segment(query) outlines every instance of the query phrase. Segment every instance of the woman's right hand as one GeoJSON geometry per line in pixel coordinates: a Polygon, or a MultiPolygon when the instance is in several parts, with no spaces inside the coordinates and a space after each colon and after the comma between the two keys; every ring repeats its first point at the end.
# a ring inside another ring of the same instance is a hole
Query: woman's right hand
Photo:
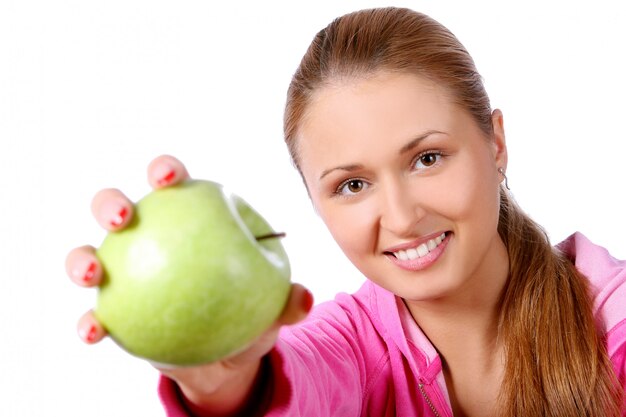
{"type": "MultiPolygon", "coordinates": [[[[294,324],[305,318],[313,304],[313,296],[301,284],[292,284],[290,296],[282,314],[274,325],[244,351],[233,356],[217,362],[191,367],[169,368],[157,367],[162,373],[175,381],[183,393],[188,407],[199,416],[210,413],[214,415],[229,415],[240,409],[253,391],[255,379],[260,370],[261,358],[271,350],[275,343],[281,326],[294,324]]],[[[104,189],[97,193],[92,200],[91,208],[96,221],[109,232],[122,229],[128,224],[133,215],[134,209],[133,203],[118,189],[104,189]]],[[[98,287],[102,278],[102,268],[96,256],[94,247],[86,245],[74,249],[68,253],[66,260],[66,271],[73,282],[84,287],[98,287]]],[[[163,155],[154,159],[148,166],[148,181],[154,189],[175,185],[188,179],[189,175],[184,165],[173,156],[163,155]]],[[[80,337],[85,343],[95,344],[107,336],[106,329],[97,321],[91,309],[79,319],[77,329],[80,337]]]]}

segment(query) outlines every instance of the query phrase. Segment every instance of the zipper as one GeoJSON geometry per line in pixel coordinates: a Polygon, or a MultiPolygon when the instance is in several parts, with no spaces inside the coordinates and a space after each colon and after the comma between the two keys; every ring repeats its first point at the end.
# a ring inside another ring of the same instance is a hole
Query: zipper
{"type": "Polygon", "coordinates": [[[434,406],[432,402],[426,392],[424,388],[424,384],[419,382],[418,386],[421,393],[423,397],[433,413],[434,413],[435,417],[441,417],[440,415],[434,406]]]}

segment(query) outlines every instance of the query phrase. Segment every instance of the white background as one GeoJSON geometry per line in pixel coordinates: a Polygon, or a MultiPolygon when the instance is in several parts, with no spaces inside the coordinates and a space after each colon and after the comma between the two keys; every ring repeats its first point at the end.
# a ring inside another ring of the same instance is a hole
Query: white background
{"type": "MultiPolygon", "coordinates": [[[[149,160],[162,153],[173,153],[186,163],[193,176],[223,182],[257,208],[275,227],[289,233],[284,241],[291,258],[294,278],[312,289],[318,301],[332,298],[337,291],[354,291],[363,281],[342,256],[313,211],[282,141],[282,108],[289,79],[314,34],[337,16],[356,9],[390,4],[370,1],[260,2],[161,1],[157,0],[55,1],[3,0],[0,4],[0,394],[0,416],[163,416],[156,394],[157,373],[150,366],[123,353],[110,340],[93,347],[82,345],[75,334],[75,320],[94,303],[96,292],[77,288],[67,280],[63,266],[67,250],[85,243],[97,245],[105,235],[92,219],[89,208],[92,195],[102,187],[120,187],[134,200],[149,192],[144,173],[149,160]]],[[[624,129],[626,12],[615,2],[526,1],[510,7],[501,1],[399,1],[394,4],[408,6],[431,15],[449,27],[469,49],[483,75],[494,106],[504,110],[510,157],[508,180],[519,203],[546,228],[555,243],[578,229],[619,257],[626,258],[624,207],[624,129]]]]}

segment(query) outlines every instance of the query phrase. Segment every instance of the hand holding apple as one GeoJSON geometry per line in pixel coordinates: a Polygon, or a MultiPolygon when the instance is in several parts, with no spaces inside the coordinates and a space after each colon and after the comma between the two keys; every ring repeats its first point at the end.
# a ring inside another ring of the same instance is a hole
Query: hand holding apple
{"type": "Polygon", "coordinates": [[[195,365],[215,361],[242,349],[258,337],[278,318],[286,302],[291,285],[288,259],[279,238],[263,218],[239,197],[225,192],[221,185],[207,181],[190,180],[180,184],[152,192],[136,204],[134,217],[124,230],[110,233],[96,252],[106,275],[100,286],[96,316],[118,343],[131,353],[157,363],[172,365],[195,365]]]}
{"type": "MultiPolygon", "coordinates": [[[[167,367],[160,370],[178,383],[191,407],[198,410],[203,410],[236,408],[245,398],[250,389],[262,356],[266,354],[274,345],[280,326],[293,324],[305,318],[313,303],[312,295],[305,288],[298,284],[290,284],[287,301],[278,318],[251,344],[244,350],[217,361],[199,366],[179,367],[167,367]]],[[[133,223],[136,208],[124,194],[115,189],[105,189],[96,195],[92,203],[92,210],[97,221],[106,229],[112,231],[122,230],[133,223]]],[[[66,258],[66,268],[69,275],[76,284],[86,287],[98,287],[106,280],[95,248],[91,246],[82,246],[71,251],[66,258]]],[[[188,174],[183,164],[173,157],[167,155],[156,158],[148,167],[148,179],[153,188],[158,189],[174,186],[188,179],[188,174]]],[[[107,335],[107,331],[97,318],[92,310],[83,315],[78,324],[78,333],[86,343],[96,343],[107,335]]]]}

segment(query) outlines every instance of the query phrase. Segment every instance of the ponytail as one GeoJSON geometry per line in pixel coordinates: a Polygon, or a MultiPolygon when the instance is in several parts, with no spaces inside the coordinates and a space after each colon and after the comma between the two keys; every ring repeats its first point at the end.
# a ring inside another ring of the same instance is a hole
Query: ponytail
{"type": "Polygon", "coordinates": [[[502,301],[499,333],[504,343],[506,360],[504,381],[500,395],[502,416],[619,417],[622,393],[606,351],[604,336],[595,323],[588,281],[565,255],[552,247],[544,230],[520,210],[505,190],[501,187],[501,207],[498,231],[507,248],[510,261],[510,276],[502,301]]]}

